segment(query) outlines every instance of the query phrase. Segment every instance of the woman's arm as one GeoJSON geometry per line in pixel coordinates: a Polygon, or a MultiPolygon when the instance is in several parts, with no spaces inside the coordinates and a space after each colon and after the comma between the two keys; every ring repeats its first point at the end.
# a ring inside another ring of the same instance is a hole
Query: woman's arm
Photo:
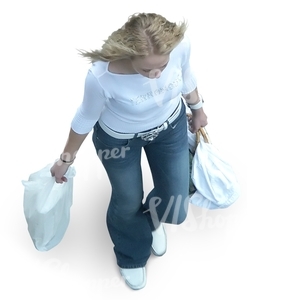
{"type": "Polygon", "coordinates": [[[85,80],[84,93],[83,101],[79,107],[71,123],[71,127],[67,141],[58,161],[52,166],[51,171],[52,176],[54,176],[57,183],[62,183],[67,181],[67,178],[64,176],[67,171],[69,166],[74,162],[76,155],[78,151],[88,134],[92,129],[94,125],[99,118],[102,109],[106,99],[103,91],[98,83],[98,81],[90,70],[89,70],[85,80]]]}
{"type": "Polygon", "coordinates": [[[54,176],[57,183],[62,183],[67,181],[67,178],[64,176],[67,171],[69,167],[74,161],[77,153],[88,134],[79,134],[72,130],[74,129],[70,129],[69,135],[65,146],[63,151],[60,156],[60,159],[56,162],[54,164],[50,170],[50,171],[53,177],[54,176]]]}
{"type": "Polygon", "coordinates": [[[190,131],[194,133],[197,132],[200,127],[204,127],[208,124],[207,119],[207,117],[203,109],[203,101],[202,97],[198,92],[196,87],[191,93],[183,95],[184,99],[185,99],[187,104],[190,108],[192,113],[192,119],[191,117],[189,124],[190,128],[190,131]]]}

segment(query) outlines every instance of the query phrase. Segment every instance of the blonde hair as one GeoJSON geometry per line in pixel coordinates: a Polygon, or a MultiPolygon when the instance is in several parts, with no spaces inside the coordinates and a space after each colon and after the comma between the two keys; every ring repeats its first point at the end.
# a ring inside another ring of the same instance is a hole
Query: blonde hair
{"type": "Polygon", "coordinates": [[[184,21],[178,24],[169,21],[164,17],[158,14],[152,13],[137,13],[130,16],[125,24],[119,29],[115,31],[105,40],[101,49],[91,51],[79,50],[79,54],[93,62],[98,61],[111,61],[132,58],[136,56],[144,57],[150,54],[163,55],[169,54],[180,42],[183,38],[188,24],[184,21]]]}

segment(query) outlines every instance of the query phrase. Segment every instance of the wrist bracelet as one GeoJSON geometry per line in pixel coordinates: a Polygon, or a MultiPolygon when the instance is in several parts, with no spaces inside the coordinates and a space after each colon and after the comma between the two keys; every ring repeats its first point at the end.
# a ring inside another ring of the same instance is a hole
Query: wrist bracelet
{"type": "Polygon", "coordinates": [[[71,161],[67,161],[62,158],[62,153],[60,156],[60,159],[63,163],[68,164],[72,164],[74,161],[76,157],[74,157],[71,161]]]}
{"type": "Polygon", "coordinates": [[[193,110],[196,110],[201,108],[202,106],[203,108],[203,102],[201,100],[197,103],[192,105],[193,104],[188,104],[188,107],[193,110]]]}
{"type": "Polygon", "coordinates": [[[202,95],[199,94],[199,102],[195,104],[188,104],[188,107],[191,109],[195,110],[200,109],[203,105],[204,101],[202,95]]]}

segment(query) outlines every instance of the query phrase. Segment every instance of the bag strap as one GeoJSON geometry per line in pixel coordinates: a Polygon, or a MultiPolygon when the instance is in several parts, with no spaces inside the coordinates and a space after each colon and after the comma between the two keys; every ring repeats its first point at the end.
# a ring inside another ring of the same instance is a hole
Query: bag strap
{"type": "Polygon", "coordinates": [[[204,127],[201,127],[196,133],[196,144],[197,146],[200,142],[200,137],[202,136],[205,143],[210,143],[210,141],[207,131],[204,127]]]}

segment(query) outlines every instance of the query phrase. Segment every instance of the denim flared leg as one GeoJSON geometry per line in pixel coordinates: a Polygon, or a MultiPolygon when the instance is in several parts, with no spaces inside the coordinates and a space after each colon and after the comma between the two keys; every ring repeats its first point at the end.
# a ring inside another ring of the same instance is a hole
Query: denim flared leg
{"type": "Polygon", "coordinates": [[[107,225],[110,236],[114,245],[114,251],[116,255],[117,263],[121,268],[135,268],[145,266],[151,252],[150,251],[152,241],[151,228],[147,218],[143,212],[143,189],[141,163],[141,150],[145,143],[140,139],[125,140],[113,138],[104,132],[97,123],[93,135],[93,141],[98,154],[108,175],[112,189],[111,197],[107,212],[107,225]]]}
{"type": "Polygon", "coordinates": [[[156,228],[160,222],[175,224],[179,224],[183,222],[187,215],[189,200],[188,194],[189,178],[189,155],[187,133],[187,124],[185,111],[183,108],[181,114],[176,121],[169,126],[168,130],[162,132],[156,139],[154,143],[150,143],[144,147],[153,178],[154,187],[147,197],[144,206],[150,220],[150,225],[152,230],[156,228]]]}
{"type": "Polygon", "coordinates": [[[181,114],[166,130],[161,132],[157,138],[150,142],[143,141],[139,137],[128,140],[114,138],[105,133],[97,123],[94,128],[93,141],[98,155],[101,160],[109,178],[112,189],[111,197],[107,212],[107,227],[114,246],[114,251],[116,255],[117,263],[121,268],[135,268],[145,266],[151,253],[152,231],[155,227],[155,221],[178,224],[185,220],[187,212],[188,180],[189,169],[188,148],[185,109],[182,108],[181,114]],[[153,178],[154,188],[143,203],[143,185],[141,163],[141,152],[144,147],[153,178]]]}

